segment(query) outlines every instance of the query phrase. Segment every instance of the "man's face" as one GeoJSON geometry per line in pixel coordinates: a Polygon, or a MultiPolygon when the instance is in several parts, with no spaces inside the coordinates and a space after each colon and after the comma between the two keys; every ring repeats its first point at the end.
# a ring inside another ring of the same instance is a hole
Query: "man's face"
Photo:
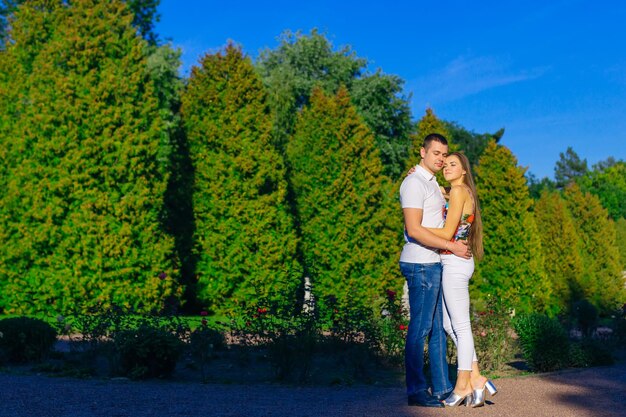
{"type": "Polygon", "coordinates": [[[448,152],[448,146],[436,141],[432,141],[427,149],[423,147],[421,148],[420,153],[422,158],[421,165],[430,172],[434,174],[442,169],[444,164],[445,157],[448,152]]]}

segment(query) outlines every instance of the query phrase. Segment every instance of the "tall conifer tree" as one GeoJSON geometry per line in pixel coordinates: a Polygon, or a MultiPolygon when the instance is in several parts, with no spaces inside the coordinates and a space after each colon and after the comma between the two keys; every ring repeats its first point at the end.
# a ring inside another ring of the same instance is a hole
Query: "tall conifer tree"
{"type": "Polygon", "coordinates": [[[2,57],[0,142],[6,170],[0,193],[0,228],[3,238],[0,254],[1,309],[11,313],[61,312],[113,303],[145,309],[161,308],[165,299],[180,296],[173,254],[173,240],[162,231],[163,201],[168,175],[169,138],[164,131],[161,111],[154,87],[146,68],[146,45],[132,26],[133,16],[125,4],[118,1],[75,0],[70,3],[49,0],[26,2],[16,11],[11,24],[10,41],[2,57]]]}
{"type": "Polygon", "coordinates": [[[296,256],[297,237],[294,230],[292,217],[288,209],[284,162],[271,143],[272,118],[268,106],[267,94],[249,59],[236,46],[230,45],[224,51],[203,57],[199,67],[193,67],[188,87],[182,97],[182,112],[184,125],[190,145],[190,153],[195,172],[193,200],[199,300],[217,314],[233,310],[247,300],[282,291],[282,298],[295,302],[295,293],[301,282],[301,268],[296,256]]]}
{"type": "Polygon", "coordinates": [[[316,296],[320,299],[334,297],[341,303],[348,299],[368,303],[389,288],[398,289],[402,283],[397,269],[401,227],[399,210],[388,180],[382,173],[383,168],[379,158],[373,135],[358,115],[350,100],[347,90],[342,88],[335,97],[327,95],[319,88],[312,93],[310,106],[299,115],[294,135],[287,147],[290,169],[289,177],[296,197],[296,205],[301,232],[305,266],[311,278],[316,296]]]}
{"type": "Polygon", "coordinates": [[[583,193],[577,184],[573,183],[564,189],[564,196],[577,228],[577,235],[579,239],[579,249],[583,259],[583,274],[580,283],[582,288],[583,296],[600,309],[607,311],[626,301],[620,264],[619,251],[616,242],[616,232],[614,224],[608,217],[608,211],[602,207],[599,198],[590,193],[583,193]]]}
{"type": "Polygon", "coordinates": [[[481,203],[484,232],[484,260],[477,265],[472,291],[478,297],[484,299],[490,295],[502,300],[505,304],[519,311],[544,310],[549,312],[552,289],[543,269],[543,255],[535,219],[530,211],[532,200],[529,195],[523,169],[517,166],[517,161],[509,149],[491,141],[485,150],[476,169],[477,179],[477,189],[481,203]]]}
{"type": "Polygon", "coordinates": [[[454,150],[454,147],[450,141],[449,133],[444,122],[437,117],[431,108],[427,108],[423,117],[417,122],[416,131],[411,138],[411,147],[409,151],[408,166],[413,166],[417,164],[421,158],[420,155],[420,151],[424,139],[428,134],[435,133],[441,134],[449,140],[450,151],[454,150]]]}
{"type": "Polygon", "coordinates": [[[534,211],[542,243],[544,259],[544,267],[547,277],[551,282],[554,290],[552,304],[557,305],[561,311],[567,311],[572,301],[579,300],[582,294],[579,280],[583,271],[583,266],[580,252],[576,248],[575,242],[579,239],[570,213],[560,193],[544,190],[535,204],[534,211]]]}

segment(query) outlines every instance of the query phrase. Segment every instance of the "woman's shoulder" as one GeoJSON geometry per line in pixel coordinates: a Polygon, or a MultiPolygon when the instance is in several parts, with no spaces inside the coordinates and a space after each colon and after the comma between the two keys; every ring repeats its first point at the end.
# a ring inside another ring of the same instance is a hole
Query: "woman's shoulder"
{"type": "Polygon", "coordinates": [[[455,185],[451,187],[450,192],[450,196],[453,197],[453,196],[460,197],[466,197],[470,195],[467,186],[463,185],[455,185]]]}

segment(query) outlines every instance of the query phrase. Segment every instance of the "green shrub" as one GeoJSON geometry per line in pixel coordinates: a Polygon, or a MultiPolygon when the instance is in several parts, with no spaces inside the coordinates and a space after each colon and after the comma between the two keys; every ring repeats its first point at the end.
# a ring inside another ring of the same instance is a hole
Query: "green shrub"
{"type": "Polygon", "coordinates": [[[544,372],[557,370],[568,366],[569,362],[568,354],[569,350],[569,340],[566,331],[557,320],[538,314],[529,314],[520,316],[513,321],[514,328],[519,337],[519,340],[524,358],[533,371],[544,372]]]}
{"type": "Polygon", "coordinates": [[[276,301],[278,298],[272,295],[268,298],[259,297],[257,302],[246,307],[242,316],[233,319],[231,325],[232,334],[239,340],[239,344],[245,346],[264,346],[267,350],[267,358],[273,368],[277,380],[285,381],[306,382],[310,375],[313,356],[316,351],[319,335],[318,311],[313,312],[294,309],[290,302],[276,301]]]}
{"type": "Polygon", "coordinates": [[[618,343],[622,343],[622,344],[626,343],[626,317],[617,317],[613,323],[614,335],[618,343]]]}
{"type": "Polygon", "coordinates": [[[569,352],[570,365],[576,367],[602,366],[606,365],[610,365],[614,363],[614,359],[609,345],[602,341],[589,338],[583,338],[580,342],[572,343],[569,352]]]}
{"type": "Polygon", "coordinates": [[[54,328],[47,323],[39,319],[24,317],[17,317],[0,320],[0,350],[5,358],[10,361],[19,363],[36,361],[40,361],[51,349],[55,343],[57,334],[54,328]]]}
{"type": "Polygon", "coordinates": [[[401,364],[404,359],[404,353],[406,334],[408,330],[408,313],[402,304],[401,298],[398,298],[395,291],[387,289],[385,301],[382,303],[380,316],[374,317],[374,325],[376,329],[376,334],[380,344],[379,348],[386,360],[393,364],[401,364]]]}
{"type": "Polygon", "coordinates": [[[511,345],[512,341],[509,333],[510,327],[510,319],[508,313],[501,303],[489,301],[488,306],[490,309],[476,313],[472,324],[474,339],[475,350],[478,358],[481,370],[487,373],[500,370],[505,363],[507,363],[511,355],[511,345]]]}
{"type": "Polygon", "coordinates": [[[583,299],[576,302],[572,307],[571,313],[580,329],[585,336],[589,336],[594,329],[597,323],[598,319],[598,311],[596,307],[587,300],[583,299]]]}
{"type": "Polygon", "coordinates": [[[207,381],[207,377],[206,370],[209,360],[214,356],[214,352],[225,348],[225,339],[222,333],[218,330],[207,327],[204,320],[202,326],[193,331],[190,335],[189,340],[189,344],[192,356],[198,365],[200,369],[203,383],[207,381]]]}
{"type": "Polygon", "coordinates": [[[158,378],[171,377],[183,348],[183,343],[173,334],[163,329],[146,326],[142,326],[136,329],[122,331],[114,335],[115,347],[119,356],[119,369],[120,373],[133,379],[158,378]]]}

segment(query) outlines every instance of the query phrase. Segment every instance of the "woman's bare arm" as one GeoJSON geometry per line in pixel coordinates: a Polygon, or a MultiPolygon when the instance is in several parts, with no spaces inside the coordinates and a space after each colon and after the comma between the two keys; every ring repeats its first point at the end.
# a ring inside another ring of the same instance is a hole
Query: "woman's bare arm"
{"type": "Polygon", "coordinates": [[[448,205],[448,211],[445,224],[443,228],[427,228],[427,230],[439,237],[449,240],[452,239],[460,221],[463,213],[463,208],[469,194],[468,194],[464,186],[454,186],[450,191],[450,197],[448,205]]]}

